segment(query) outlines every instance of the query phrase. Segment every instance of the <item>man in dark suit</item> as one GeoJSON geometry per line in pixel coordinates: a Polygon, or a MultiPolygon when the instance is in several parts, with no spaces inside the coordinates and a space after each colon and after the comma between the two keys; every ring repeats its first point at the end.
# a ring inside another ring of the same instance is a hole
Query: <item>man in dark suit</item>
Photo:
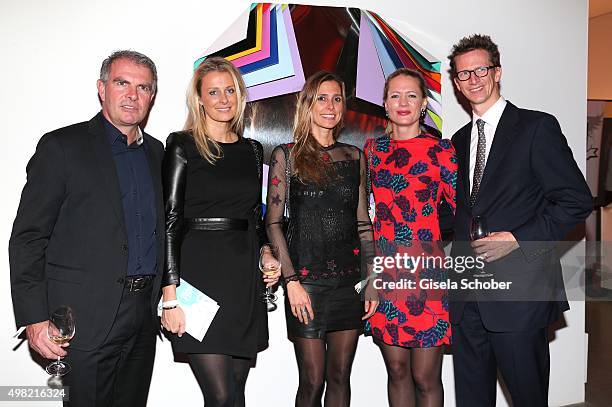
{"type": "Polygon", "coordinates": [[[23,190],[9,245],[12,295],[16,324],[25,328],[29,346],[48,360],[65,356],[72,369],[63,379],[70,390],[70,406],[145,406],[153,367],[156,337],[155,310],[158,301],[163,260],[164,215],[160,176],[164,145],[141,130],[139,126],[147,117],[156,89],[157,75],[154,63],[146,56],[133,51],[117,51],[103,62],[97,87],[103,110],[90,120],[44,134],[27,166],[27,181],[23,190]],[[67,348],[56,345],[47,338],[48,315],[61,304],[73,308],[76,320],[76,334],[67,348]]]}
{"type": "Polygon", "coordinates": [[[554,253],[554,243],[562,240],[571,229],[585,219],[592,209],[591,195],[556,119],[547,113],[520,109],[500,96],[500,81],[502,73],[498,48],[487,35],[474,35],[462,39],[454,46],[449,57],[454,84],[471,105],[473,120],[452,136],[458,159],[457,201],[453,255],[476,255],[484,259],[484,274],[492,274],[494,279],[512,282],[514,291],[506,297],[492,293],[486,297],[460,297],[462,301],[451,301],[450,314],[453,331],[453,354],[457,405],[466,407],[495,406],[496,374],[498,368],[516,407],[543,406],[548,405],[549,355],[547,326],[558,319],[567,308],[559,259],[554,253]],[[490,233],[487,237],[469,243],[471,219],[479,215],[486,219],[490,233]],[[501,301],[510,298],[516,301],[501,301]]]}

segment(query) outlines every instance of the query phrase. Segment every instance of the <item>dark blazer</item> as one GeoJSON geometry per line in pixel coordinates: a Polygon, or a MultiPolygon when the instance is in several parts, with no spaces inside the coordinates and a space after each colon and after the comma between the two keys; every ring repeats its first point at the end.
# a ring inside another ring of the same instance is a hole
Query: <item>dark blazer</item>
{"type": "MultiPolygon", "coordinates": [[[[561,313],[569,308],[565,299],[560,262],[553,249],[554,242],[563,240],[570,230],[585,219],[592,211],[592,198],[585,180],[574,159],[571,151],[555,117],[542,112],[520,109],[508,102],[498,124],[481,183],[478,197],[472,209],[469,205],[469,183],[471,122],[456,132],[452,138],[458,158],[457,201],[453,255],[472,254],[468,248],[470,223],[473,215],[486,216],[489,231],[510,231],[521,247],[500,260],[487,264],[486,269],[494,274],[497,279],[514,281],[513,295],[525,293],[524,300],[535,299],[539,301],[491,302],[480,302],[479,307],[484,326],[491,331],[519,331],[531,328],[541,328],[558,319],[561,313]]],[[[451,300],[450,315],[452,323],[461,322],[464,302],[451,300]]]]}
{"type": "MultiPolygon", "coordinates": [[[[119,183],[111,148],[102,120],[102,112],[89,121],[73,125],[45,134],[39,142],[36,151],[27,166],[27,181],[23,190],[9,245],[9,253],[12,297],[17,327],[48,320],[50,311],[63,304],[72,306],[76,319],[76,333],[70,347],[83,350],[91,350],[101,344],[110,330],[121,299],[127,267],[128,250],[119,183]]],[[[155,314],[163,266],[164,242],[164,214],[161,184],[162,143],[145,133],[144,141],[156,198],[157,274],[154,280],[151,306],[152,318],[155,314]]]]}

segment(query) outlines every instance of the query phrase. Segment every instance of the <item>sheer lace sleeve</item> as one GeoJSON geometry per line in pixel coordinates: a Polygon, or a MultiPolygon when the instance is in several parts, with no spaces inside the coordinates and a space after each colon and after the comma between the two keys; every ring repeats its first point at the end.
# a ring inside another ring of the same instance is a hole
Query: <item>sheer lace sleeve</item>
{"type": "Polygon", "coordinates": [[[371,204],[371,194],[373,193],[372,186],[372,176],[371,178],[372,170],[372,157],[373,145],[374,139],[368,138],[365,142],[363,151],[364,155],[365,167],[365,173],[366,177],[365,181],[366,183],[365,188],[368,211],[372,211],[371,204]]]}
{"type": "Polygon", "coordinates": [[[288,246],[283,229],[283,225],[285,208],[285,202],[288,198],[286,180],[287,162],[286,151],[283,146],[277,146],[272,152],[269,164],[268,183],[265,223],[267,233],[270,243],[278,247],[282,274],[285,281],[292,281],[299,279],[293,267],[289,254],[288,246]]]}
{"type": "Polygon", "coordinates": [[[361,247],[362,262],[367,265],[368,275],[370,274],[373,258],[375,253],[374,246],[374,240],[372,223],[369,214],[369,192],[367,170],[367,160],[365,154],[360,149],[359,151],[360,173],[359,200],[357,211],[357,225],[361,247]]]}

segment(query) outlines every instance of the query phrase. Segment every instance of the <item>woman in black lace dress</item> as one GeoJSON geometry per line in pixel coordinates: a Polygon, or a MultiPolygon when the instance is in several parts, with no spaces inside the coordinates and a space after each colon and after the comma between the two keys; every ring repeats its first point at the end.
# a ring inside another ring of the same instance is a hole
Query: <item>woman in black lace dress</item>
{"type": "MultiPolygon", "coordinates": [[[[258,268],[258,259],[265,234],[261,220],[261,179],[262,145],[242,136],[246,89],[240,74],[232,64],[222,58],[208,58],[194,72],[187,99],[189,113],[184,131],[172,133],[167,140],[163,171],[166,214],[166,265],[164,274],[162,326],[170,333],[173,351],[187,354],[191,367],[202,390],[207,407],[244,407],[244,390],[249,370],[258,352],[268,347],[267,313],[261,298],[263,287],[261,273],[258,268]],[[176,300],[176,287],[185,280],[216,301],[219,308],[202,342],[185,333],[185,315],[176,300]]],[[[278,280],[280,274],[263,280],[269,286],[278,280]]]]}
{"type": "Polygon", "coordinates": [[[367,206],[364,153],[356,147],[336,141],[341,128],[345,107],[344,84],[337,75],[326,72],[319,72],[308,78],[299,96],[294,123],[294,143],[276,147],[271,156],[268,184],[266,224],[269,240],[278,247],[286,291],[285,306],[288,335],[294,344],[299,373],[299,386],[296,397],[296,406],[321,406],[321,396],[325,386],[325,406],[348,406],[350,402],[350,383],[349,378],[359,336],[363,329],[363,320],[369,318],[375,311],[378,302],[367,300],[363,303],[354,286],[362,279],[362,253],[371,250],[373,237],[367,206]],[[289,213],[286,235],[282,229],[286,206],[289,213]]]}

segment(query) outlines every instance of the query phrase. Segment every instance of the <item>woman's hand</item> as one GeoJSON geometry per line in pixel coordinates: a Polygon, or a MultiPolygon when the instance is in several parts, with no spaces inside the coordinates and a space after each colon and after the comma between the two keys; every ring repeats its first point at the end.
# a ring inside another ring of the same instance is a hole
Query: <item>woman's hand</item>
{"type": "Polygon", "coordinates": [[[364,305],[364,307],[365,313],[361,320],[366,320],[368,319],[375,313],[378,306],[379,302],[378,300],[365,300],[364,305]]]}
{"type": "Polygon", "coordinates": [[[380,301],[379,302],[379,298],[378,293],[373,284],[372,279],[373,275],[371,275],[365,288],[364,297],[364,309],[365,313],[361,320],[367,320],[375,313],[380,301]]]}
{"type": "Polygon", "coordinates": [[[279,261],[267,250],[263,250],[261,256],[261,264],[265,270],[275,270],[272,274],[268,274],[267,275],[265,271],[263,275],[263,280],[267,287],[271,287],[278,283],[278,281],[281,275],[281,265],[279,261]]]}
{"type": "MultiPolygon", "coordinates": [[[[180,338],[185,331],[185,315],[180,305],[170,309],[162,309],[161,324],[163,328],[170,332],[177,334],[180,338]]],[[[173,301],[177,300],[176,293],[176,285],[170,284],[162,288],[162,307],[164,302],[173,301]]]]}
{"type": "Polygon", "coordinates": [[[182,307],[178,306],[171,309],[162,309],[161,323],[163,328],[170,332],[177,334],[180,338],[185,331],[185,316],[182,307]]]}
{"type": "Polygon", "coordinates": [[[301,285],[299,281],[291,281],[286,284],[287,294],[293,315],[302,323],[306,324],[314,319],[314,314],[308,294],[301,285]]]}

